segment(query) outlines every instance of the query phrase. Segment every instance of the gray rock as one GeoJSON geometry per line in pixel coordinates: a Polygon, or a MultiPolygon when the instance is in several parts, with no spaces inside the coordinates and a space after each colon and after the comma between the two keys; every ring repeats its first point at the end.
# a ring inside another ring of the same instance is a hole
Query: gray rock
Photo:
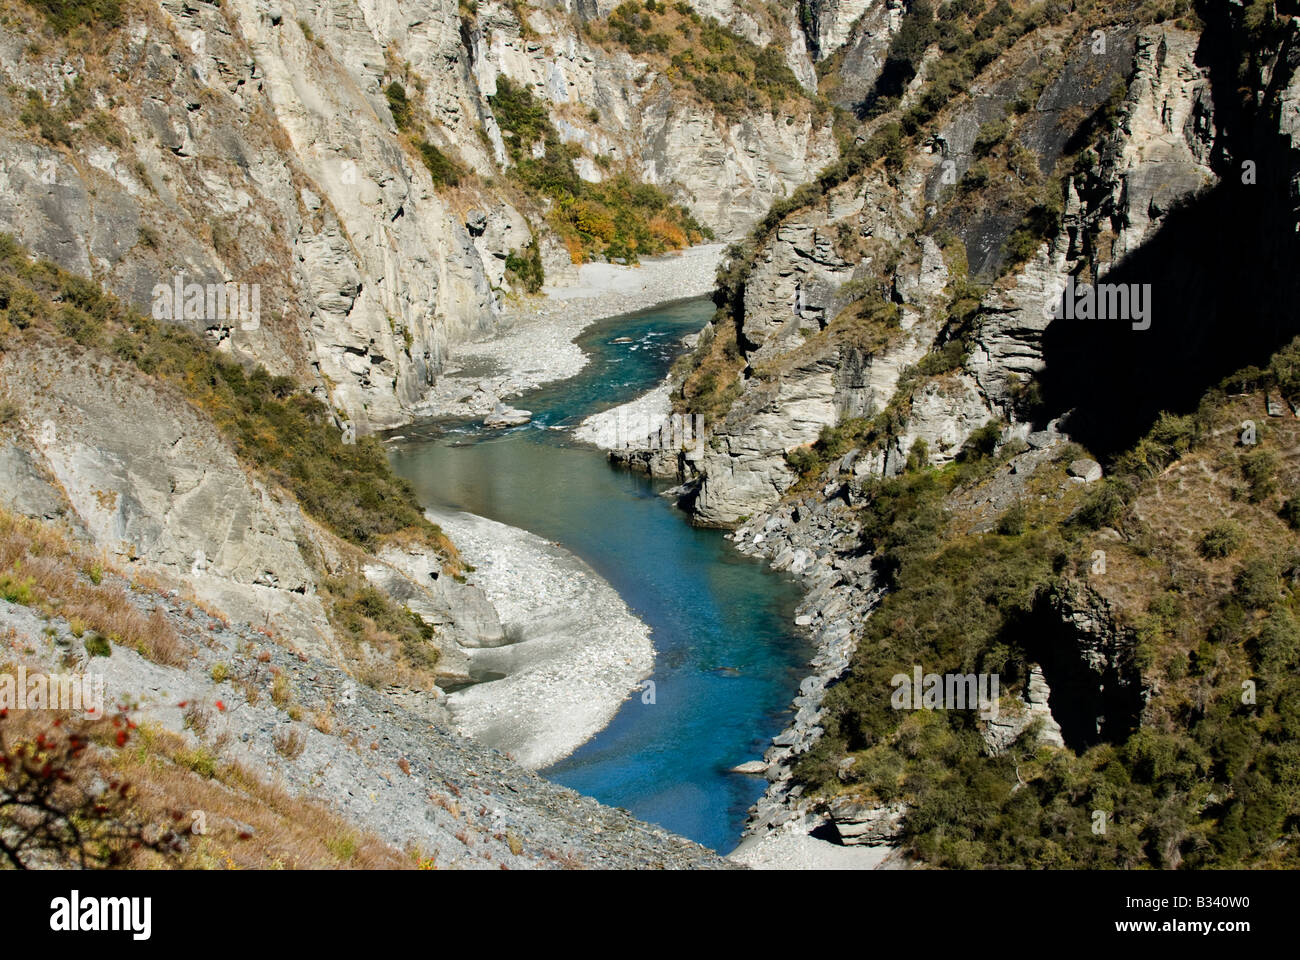
{"type": "Polygon", "coordinates": [[[1072,462],[1068,468],[1069,475],[1080,479],[1087,483],[1094,482],[1102,478],[1103,472],[1099,463],[1090,459],[1080,459],[1072,462]]]}
{"type": "Polygon", "coordinates": [[[497,403],[491,413],[483,421],[484,426],[493,429],[517,426],[531,422],[531,412],[514,408],[502,403],[497,403]]]}
{"type": "Polygon", "coordinates": [[[871,805],[847,794],[833,799],[829,805],[829,817],[845,845],[877,845],[891,842],[901,834],[903,820],[907,812],[906,804],[899,802],[881,806],[871,805]]]}

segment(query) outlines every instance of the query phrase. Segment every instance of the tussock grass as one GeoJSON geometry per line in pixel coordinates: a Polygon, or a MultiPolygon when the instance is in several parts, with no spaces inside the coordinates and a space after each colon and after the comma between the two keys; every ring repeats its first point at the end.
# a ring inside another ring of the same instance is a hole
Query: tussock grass
{"type": "Polygon", "coordinates": [[[169,666],[181,666],[192,654],[160,609],[147,614],[131,603],[120,584],[103,583],[103,563],[97,556],[53,526],[18,516],[0,507],[0,589],[7,600],[36,608],[44,614],[64,617],[84,632],[93,631],[112,645],[126,645],[152,661],[169,666]],[[91,576],[96,570],[99,582],[91,576]]]}

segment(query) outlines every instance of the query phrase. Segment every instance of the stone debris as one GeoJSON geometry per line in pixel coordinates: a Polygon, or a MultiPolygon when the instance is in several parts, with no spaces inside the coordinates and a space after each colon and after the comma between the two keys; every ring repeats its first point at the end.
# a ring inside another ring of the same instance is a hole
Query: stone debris
{"type": "Polygon", "coordinates": [[[611,869],[677,869],[726,868],[735,865],[700,845],[544,779],[505,754],[454,732],[444,721],[406,705],[428,696],[423,691],[367,688],[329,660],[301,655],[245,622],[225,623],[183,598],[158,593],[109,572],[102,581],[143,613],[162,617],[193,646],[194,655],[180,669],[157,665],[125,646],[113,644],[111,656],[88,659],[64,617],[41,618],[32,609],[0,600],[0,630],[33,652],[29,659],[49,672],[64,669],[65,657],[79,658],[79,668],[103,674],[107,703],[131,702],[134,722],[155,724],[280,783],[286,790],[327,804],[352,823],[400,849],[416,845],[442,869],[552,869],[567,865],[611,869]],[[244,683],[268,687],[273,676],[287,677],[300,722],[264,694],[252,701],[242,692],[244,683]],[[276,750],[276,735],[292,730],[301,735],[302,753],[290,758],[276,750]],[[210,716],[204,741],[186,725],[185,707],[202,709],[210,716]],[[214,683],[213,668],[222,663],[230,678],[214,683]],[[311,719],[328,715],[329,725],[311,719]]]}

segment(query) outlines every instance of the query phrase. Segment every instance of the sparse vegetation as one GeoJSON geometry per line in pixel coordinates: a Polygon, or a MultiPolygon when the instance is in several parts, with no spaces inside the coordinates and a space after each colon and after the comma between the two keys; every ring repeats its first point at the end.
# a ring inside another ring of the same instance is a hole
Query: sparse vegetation
{"type": "Polygon", "coordinates": [[[107,30],[120,26],[124,20],[121,0],[24,0],[27,4],[42,13],[50,27],[59,35],[67,35],[80,28],[99,30],[107,30]]]}
{"type": "Polygon", "coordinates": [[[111,656],[113,644],[128,646],[156,663],[173,666],[183,663],[190,653],[160,611],[146,613],[132,603],[122,588],[92,581],[81,572],[90,564],[87,549],[54,527],[0,508],[0,595],[10,602],[32,607],[46,614],[74,618],[83,631],[83,646],[90,656],[111,656]]]}
{"type": "Polygon", "coordinates": [[[546,220],[566,244],[575,264],[598,257],[634,263],[641,257],[678,249],[711,236],[711,232],[656,187],[636,182],[624,172],[594,184],[581,180],[574,167],[575,147],[561,142],[543,104],[527,89],[502,75],[490,103],[505,138],[512,165],[512,176],[534,197],[547,199],[551,205],[546,220]]]}
{"type": "Polygon", "coordinates": [[[426,688],[433,683],[439,657],[438,647],[433,643],[434,631],[419,615],[398,605],[385,594],[367,583],[361,576],[354,574],[330,579],[326,582],[329,618],[338,634],[352,642],[362,662],[358,677],[372,687],[383,687],[391,682],[426,688]]]}
{"type": "Polygon", "coordinates": [[[296,759],[301,756],[305,749],[306,743],[304,734],[295,726],[279,729],[273,736],[273,747],[280,756],[290,760],[296,759]]]}
{"type": "Polygon", "coordinates": [[[436,187],[457,187],[466,173],[464,167],[435,144],[427,139],[425,119],[419,107],[422,84],[417,78],[416,99],[411,99],[404,84],[395,79],[382,89],[397,128],[429,173],[436,187]]]}
{"type": "Polygon", "coordinates": [[[519,285],[527,293],[534,294],[540,291],[545,281],[544,270],[537,238],[533,237],[521,252],[511,251],[507,256],[505,266],[508,278],[519,285]]]}
{"type": "Polygon", "coordinates": [[[634,54],[649,59],[664,70],[670,79],[685,81],[698,98],[728,117],[765,110],[775,113],[783,107],[807,109],[808,99],[785,60],[783,45],[774,42],[761,48],[684,3],[626,1],[610,12],[602,38],[613,40],[634,54]]]}
{"type": "Polygon", "coordinates": [[[458,185],[464,172],[460,165],[451,159],[434,145],[424,140],[417,140],[416,145],[425,166],[437,186],[446,186],[453,187],[458,185]]]}
{"type": "Polygon", "coordinates": [[[225,435],[242,461],[294,494],[305,511],[345,540],[369,550],[390,537],[416,538],[442,554],[453,568],[458,560],[450,543],[425,516],[409,485],[392,473],[381,444],[373,437],[359,437],[354,444],[345,444],[334,414],[318,399],[298,387],[290,377],[272,376],[261,366],[250,370],[221,356],[198,336],[177,326],[138,315],[92,282],[65,272],[47,260],[32,261],[10,237],[0,235],[0,340],[15,332],[50,331],[84,345],[106,350],[147,374],[161,378],[178,390],[225,435]]]}
{"type": "MultiPolygon", "coordinates": [[[[797,765],[795,777],[826,796],[848,791],[877,803],[908,803],[903,843],[910,852],[930,865],[961,868],[1286,866],[1295,863],[1294,825],[1300,812],[1291,783],[1296,750],[1289,720],[1300,685],[1300,632],[1293,576],[1300,564],[1293,537],[1269,497],[1231,499],[1237,476],[1274,478],[1283,489],[1298,481],[1294,458],[1233,454],[1230,425],[1242,421],[1245,411],[1212,390],[1196,415],[1162,418],[1138,444],[1112,462],[1107,480],[1084,490],[1066,483],[1062,458],[1027,480],[1029,494],[1000,516],[992,533],[973,533],[950,512],[955,504],[973,502],[996,461],[974,450],[965,461],[865,484],[859,516],[863,548],[891,590],[865,625],[848,676],[826,694],[823,738],[797,765]],[[1069,586],[1102,594],[1112,605],[1113,629],[1134,639],[1134,662],[1150,698],[1131,727],[1064,750],[1037,745],[1030,734],[996,757],[987,755],[973,714],[963,711],[897,711],[890,708],[891,677],[905,665],[924,664],[927,672],[998,673],[1005,690],[1024,683],[1029,664],[1042,661],[1044,631],[1052,630],[1049,598],[1069,586]],[[1089,578],[1087,557],[1100,545],[1108,558],[1105,574],[1089,578]],[[1251,677],[1260,692],[1258,704],[1242,706],[1241,680],[1251,677]],[[1093,834],[1089,817],[1097,808],[1108,812],[1107,834],[1093,834]]],[[[1249,375],[1270,382],[1291,367],[1285,358],[1249,375]]]]}

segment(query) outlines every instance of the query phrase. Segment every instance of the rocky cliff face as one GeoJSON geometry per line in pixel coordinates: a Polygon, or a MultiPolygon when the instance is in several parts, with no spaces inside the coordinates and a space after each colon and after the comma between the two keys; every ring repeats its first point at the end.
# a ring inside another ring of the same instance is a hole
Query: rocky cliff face
{"type": "MultiPolygon", "coordinates": [[[[1123,51],[1133,50],[1125,97],[1117,106],[1116,126],[1102,148],[1095,173],[1067,184],[1061,230],[1012,281],[991,293],[983,305],[985,316],[967,367],[991,402],[1006,410],[1009,406],[1011,384],[1030,380],[1044,369],[1043,333],[1054,319],[1069,278],[1087,271],[1094,262],[1103,283],[1110,268],[1141,247],[1158,232],[1170,211],[1218,179],[1208,164],[1216,132],[1207,70],[1196,63],[1199,36],[1165,28],[1152,28],[1124,37],[1123,51]]],[[[1039,103],[1052,112],[1070,109],[1064,91],[1048,89],[1039,103]]]]}
{"type": "MultiPolygon", "coordinates": [[[[249,472],[209,421],[176,392],[152,382],[124,364],[74,347],[49,345],[14,351],[12,345],[0,358],[0,379],[8,398],[22,398],[22,416],[6,430],[0,450],[18,482],[6,485],[5,507],[19,513],[69,522],[110,559],[177,587],[230,618],[277,632],[304,650],[342,662],[357,657],[332,625],[320,597],[325,580],[357,565],[363,553],[322,528],[284,492],[249,472]],[[41,385],[38,391],[24,395],[24,385],[41,385]]],[[[438,629],[441,671],[453,676],[465,667],[465,649],[503,641],[495,610],[478,589],[439,574],[443,563],[437,556],[392,545],[359,564],[366,578],[438,629]]],[[[441,693],[435,688],[424,693],[435,710],[441,693]]]]}
{"type": "MultiPolygon", "coordinates": [[[[667,188],[720,237],[733,238],[743,234],[771,204],[807,180],[837,156],[828,119],[805,111],[800,115],[776,115],[760,111],[728,119],[711,106],[685,95],[672,80],[626,52],[588,42],[562,10],[544,9],[526,13],[527,28],[522,28],[510,7],[482,5],[470,33],[476,83],[485,97],[496,93],[496,78],[503,75],[540,93],[551,103],[562,139],[582,150],[576,167],[584,179],[596,181],[628,162],[643,181],[667,188]]],[[[790,66],[797,77],[809,78],[811,68],[792,20],[755,19],[742,3],[705,4],[698,13],[713,17],[759,45],[777,44],[790,52],[790,66]]]]}
{"type": "MultiPolygon", "coordinates": [[[[733,526],[737,546],[809,579],[809,597],[798,621],[813,630],[819,653],[792,706],[792,721],[764,755],[770,788],[751,813],[750,830],[824,828],[842,843],[885,843],[920,832],[897,788],[888,756],[921,728],[874,717],[894,644],[907,645],[915,617],[942,608],[951,557],[935,544],[975,544],[1028,531],[1095,529],[1092,569],[1063,552],[996,637],[1022,652],[999,718],[977,725],[989,764],[1030,757],[1039,746],[1076,751],[1169,731],[1168,711],[1151,700],[1183,677],[1184,656],[1146,621],[1171,601],[1105,574],[1106,552],[1125,544],[1150,565],[1153,535],[1164,558],[1187,554],[1187,530],[1160,533],[1129,520],[1122,502],[1161,468],[1144,462],[1148,432],[1162,410],[1211,418],[1218,438],[1246,413],[1192,413],[1227,372],[1262,363],[1299,331],[1272,291],[1291,290],[1278,265],[1294,251],[1296,154],[1290,115],[1299,26],[1285,14],[1248,28],[1237,11],[1215,8],[1203,32],[1195,19],[1144,24],[1141,15],[1029,21],[950,99],[935,109],[928,87],[953,66],[941,44],[911,55],[915,74],[896,101],[878,97],[882,58],[899,50],[867,46],[872,5],[844,41],[817,29],[842,51],[822,78],[836,100],[868,117],[857,140],[866,159],[781,209],[733,255],[715,298],[727,314],[701,341],[698,370],[677,389],[680,408],[726,400],[701,454],[678,464],[696,521],[733,526]],[[871,527],[924,487],[931,476],[952,491],[933,515],[919,501],[904,510],[908,538],[873,568],[871,527]],[[1145,288],[1148,308],[1092,315],[1074,298],[1106,287],[1136,296],[1145,288]],[[908,589],[934,593],[926,601],[879,599],[893,563],[913,566],[908,589]],[[1073,436],[1123,474],[1094,488],[1104,471],[1070,442],[1073,436]],[[1233,307],[1233,290],[1266,290],[1246,317],[1233,307]],[[1114,511],[1079,519],[1075,490],[1093,510],[1114,495],[1114,511]],[[937,474],[922,469],[961,458],[962,466],[937,474]],[[715,346],[734,334],[733,363],[715,346]],[[866,624],[878,605],[894,621],[866,624]],[[858,636],[870,633],[873,649],[857,651],[858,636]],[[1172,656],[1168,674],[1149,662],[1172,656]],[[888,766],[864,774],[858,761],[888,766]]],[[[1177,865],[1190,847],[1183,832],[1161,840],[1161,862],[1177,865]]],[[[1030,786],[1017,761],[1003,768],[1014,792],[1030,786]]],[[[1207,624],[1183,624],[1195,647],[1207,624]]],[[[971,593],[972,602],[995,604],[994,590],[971,593]]],[[[1215,610],[1240,603],[1216,592],[1215,610]]]]}
{"type": "Polygon", "coordinates": [[[895,475],[918,440],[936,465],[952,460],[968,437],[992,418],[1018,419],[1016,396],[1044,367],[1043,337],[1069,280],[1096,268],[1102,275],[1160,231],[1168,212],[1216,180],[1209,163],[1215,130],[1206,70],[1196,64],[1197,35],[1163,26],[1112,30],[1104,54],[1095,53],[1092,40],[1070,43],[1058,32],[1031,33],[994,64],[973,89],[940,116],[938,132],[917,145],[900,174],[869,169],[787,217],[757,245],[733,314],[746,365],[742,396],[714,429],[712,449],[703,460],[694,515],[703,523],[728,524],[773,504],[796,477],[785,455],[849,418],[875,418],[893,401],[906,410],[875,471],[895,475]],[[1012,144],[1049,172],[1107,108],[1116,115],[1087,172],[1065,177],[1061,225],[1016,268],[1005,271],[1006,242],[1018,228],[1016,206],[1005,200],[976,209],[953,195],[976,164],[986,178],[988,148],[975,142],[991,123],[1005,123],[1037,68],[1060,63],[1019,122],[1012,144]],[[984,287],[965,359],[959,367],[911,381],[905,396],[895,397],[903,374],[952,337],[951,305],[984,287]],[[897,307],[897,320],[866,349],[856,342],[845,316],[868,291],[866,302],[897,307]]]}
{"type": "MultiPolygon", "coordinates": [[[[473,11],[446,0],[389,0],[362,8],[342,3],[272,4],[251,1],[215,5],[164,2],[135,9],[94,46],[82,38],[32,44],[44,21],[19,1],[0,35],[7,89],[0,143],[0,227],[31,249],[108,286],[147,312],[155,307],[160,284],[257,284],[260,307],[252,320],[204,307],[177,318],[237,356],[312,383],[361,432],[402,424],[435,380],[453,344],[490,332],[499,324],[506,256],[541,233],[556,282],[569,267],[544,228],[544,214],[505,185],[506,151],[488,99],[504,74],[541,96],[564,140],[577,148],[576,168],[590,181],[622,168],[670,191],[721,236],[732,236],[836,155],[827,118],[746,113],[726,119],[626,52],[583,41],[580,17],[563,8],[482,2],[473,11]],[[454,188],[440,185],[399,131],[384,90],[396,79],[417,103],[429,143],[468,172],[454,188]]],[[[750,16],[742,4],[722,4],[715,12],[742,31],[748,19],[765,26],[753,39],[780,45],[807,80],[811,72],[793,21],[750,16]]]]}

